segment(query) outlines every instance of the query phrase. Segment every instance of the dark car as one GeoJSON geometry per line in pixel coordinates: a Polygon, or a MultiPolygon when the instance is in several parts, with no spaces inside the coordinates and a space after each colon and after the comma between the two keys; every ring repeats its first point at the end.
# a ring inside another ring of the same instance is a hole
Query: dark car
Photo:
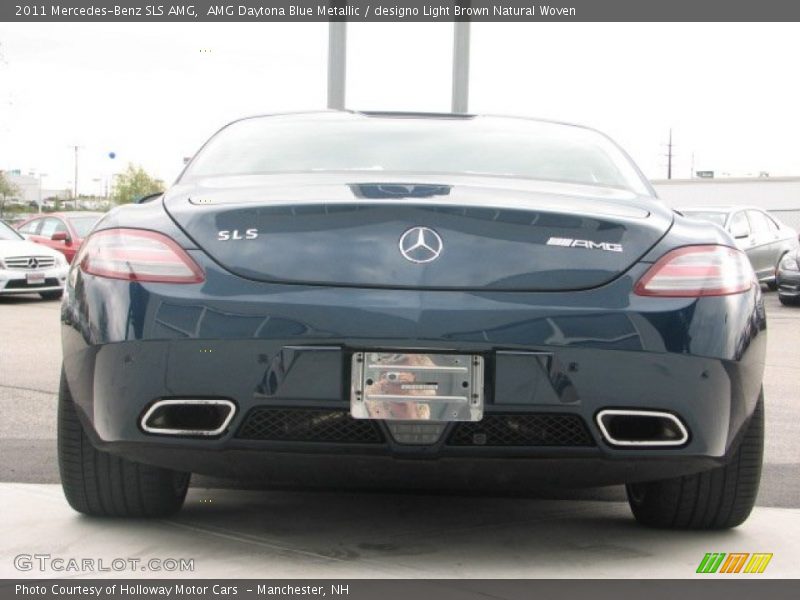
{"type": "Polygon", "coordinates": [[[388,113],[326,112],[249,118],[232,123],[211,138],[163,197],[116,209],[101,220],[72,265],[62,312],[64,365],[59,404],[59,453],[63,488],[74,509],[91,515],[165,515],[181,508],[191,473],[312,483],[338,473],[348,482],[369,481],[415,488],[428,484],[484,489],[511,484],[626,485],[634,516],[645,525],[674,528],[728,528],[745,521],[754,503],[760,476],[763,435],[762,379],[766,327],[761,293],[746,257],[723,230],[677,215],[661,203],[632,161],[609,139],[591,129],[528,119],[388,113]]]}
{"type": "Polygon", "coordinates": [[[773,290],[777,289],[776,274],[778,264],[786,254],[798,248],[798,235],[796,230],[782,223],[764,210],[755,207],[739,206],[731,207],[685,208],[678,210],[685,216],[710,222],[722,227],[732,235],[738,247],[746,253],[760,281],[773,290]]]}
{"type": "Polygon", "coordinates": [[[66,257],[67,261],[71,263],[83,242],[103,213],[82,211],[55,213],[34,216],[18,225],[17,229],[31,241],[38,243],[59,251],[66,257]]]}
{"type": "Polygon", "coordinates": [[[800,305],[800,250],[796,250],[788,253],[783,257],[778,266],[777,273],[778,296],[781,303],[785,305],[800,305]]]}

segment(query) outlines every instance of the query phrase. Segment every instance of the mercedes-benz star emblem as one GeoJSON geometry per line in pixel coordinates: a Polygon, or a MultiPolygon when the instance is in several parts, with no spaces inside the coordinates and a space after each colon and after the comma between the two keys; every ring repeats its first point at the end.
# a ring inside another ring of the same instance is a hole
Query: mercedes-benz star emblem
{"type": "Polygon", "coordinates": [[[418,226],[410,229],[404,232],[399,241],[399,248],[402,255],[408,260],[414,263],[427,263],[437,259],[441,254],[443,247],[443,243],[441,238],[437,232],[430,228],[418,226]]]}
{"type": "Polygon", "coordinates": [[[34,269],[38,268],[39,264],[38,260],[34,257],[30,257],[28,261],[28,268],[30,269],[34,269]]]}

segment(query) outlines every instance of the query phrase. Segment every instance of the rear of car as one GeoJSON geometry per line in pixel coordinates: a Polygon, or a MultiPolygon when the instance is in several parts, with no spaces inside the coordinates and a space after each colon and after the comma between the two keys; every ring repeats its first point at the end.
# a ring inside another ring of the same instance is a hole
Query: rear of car
{"type": "Polygon", "coordinates": [[[582,128],[530,120],[385,114],[325,113],[254,118],[237,122],[213,136],[163,198],[116,210],[103,219],[73,262],[63,314],[64,373],[60,406],[60,466],[66,495],[76,509],[89,514],[158,515],[180,508],[190,473],[312,481],[322,474],[414,487],[455,483],[468,488],[542,482],[577,485],[627,484],[635,516],[645,524],[667,527],[729,527],[744,521],[755,499],[763,434],[761,389],[766,329],[762,300],[747,259],[723,230],[677,216],[661,204],[629,158],[605,136],[582,128]],[[95,477],[98,461],[111,466],[122,485],[98,489],[84,485],[95,477]]]}

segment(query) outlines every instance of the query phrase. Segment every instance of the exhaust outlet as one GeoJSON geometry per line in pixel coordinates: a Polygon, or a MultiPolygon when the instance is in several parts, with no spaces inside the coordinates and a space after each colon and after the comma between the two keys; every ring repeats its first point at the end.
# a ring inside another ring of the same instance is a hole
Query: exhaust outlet
{"type": "Polygon", "coordinates": [[[632,447],[630,446],[642,447],[646,446],[665,447],[681,446],[688,441],[689,435],[687,428],[679,418],[671,413],[645,410],[607,409],[599,412],[596,417],[597,424],[606,442],[613,446],[632,447]]]}
{"type": "Polygon", "coordinates": [[[184,436],[202,436],[207,437],[218,436],[226,430],[236,411],[236,406],[232,401],[224,399],[171,399],[156,401],[143,415],[140,422],[141,429],[149,434],[184,436]]]}

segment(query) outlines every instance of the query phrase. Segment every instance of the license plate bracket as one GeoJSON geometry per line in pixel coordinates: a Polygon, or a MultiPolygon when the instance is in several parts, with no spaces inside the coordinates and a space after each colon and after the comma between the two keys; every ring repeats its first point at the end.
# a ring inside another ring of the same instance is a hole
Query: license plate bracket
{"type": "Polygon", "coordinates": [[[404,352],[379,352],[366,351],[353,353],[352,360],[351,401],[351,414],[354,418],[399,421],[478,421],[483,417],[484,399],[484,361],[481,355],[434,353],[404,352]]]}
{"type": "Polygon", "coordinates": [[[45,273],[41,272],[35,272],[31,273],[26,273],[26,283],[29,285],[39,285],[45,283],[45,273]]]}

